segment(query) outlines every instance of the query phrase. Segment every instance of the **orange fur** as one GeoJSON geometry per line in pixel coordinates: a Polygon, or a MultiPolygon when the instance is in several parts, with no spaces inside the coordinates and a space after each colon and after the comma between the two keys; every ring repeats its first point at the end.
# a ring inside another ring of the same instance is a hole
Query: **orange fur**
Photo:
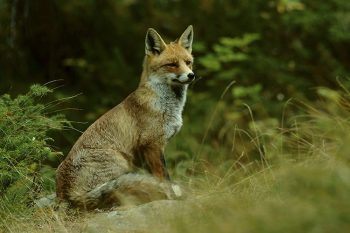
{"type": "Polygon", "coordinates": [[[140,83],[137,89],[118,105],[96,120],[80,137],[74,145],[67,157],[58,168],[56,179],[57,183],[56,187],[57,197],[62,201],[68,201],[73,205],[85,208],[92,208],[117,204],[123,204],[121,198],[135,194],[133,198],[125,198],[129,200],[146,200],[164,198],[171,198],[175,197],[164,162],[164,149],[170,138],[177,133],[182,125],[182,111],[185,103],[187,87],[194,77],[192,70],[193,58],[191,54],[191,48],[193,35],[192,26],[189,26],[178,40],[166,45],[157,32],[153,29],[149,29],[146,36],[146,51],[140,83]],[[147,193],[147,198],[139,198],[141,193],[147,193]]]}

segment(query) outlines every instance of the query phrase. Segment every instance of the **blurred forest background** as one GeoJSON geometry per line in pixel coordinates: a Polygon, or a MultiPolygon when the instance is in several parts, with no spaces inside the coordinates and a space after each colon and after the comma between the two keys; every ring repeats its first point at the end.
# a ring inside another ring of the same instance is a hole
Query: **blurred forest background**
{"type": "MultiPolygon", "coordinates": [[[[194,42],[195,72],[198,79],[190,88],[184,115],[184,128],[172,141],[167,150],[167,159],[174,175],[191,175],[190,163],[195,159],[203,160],[207,165],[230,166],[230,161],[250,162],[256,160],[260,161],[266,152],[265,144],[272,142],[277,145],[282,139],[280,130],[295,123],[294,116],[305,113],[295,102],[322,106],[321,98],[337,98],[336,90],[350,87],[350,1],[342,0],[254,0],[250,1],[194,0],[143,0],[77,0],[73,1],[35,0],[0,0],[0,94],[9,93],[5,102],[27,91],[33,83],[46,84],[55,91],[47,96],[49,90],[33,87],[28,95],[45,104],[38,109],[46,115],[61,113],[71,122],[65,121],[63,116],[56,116],[64,126],[57,124],[52,127],[68,129],[49,133],[53,141],[43,139],[51,149],[42,153],[49,156],[42,161],[52,171],[50,176],[53,183],[54,170],[67,153],[84,129],[106,111],[117,104],[136,88],[141,74],[144,51],[144,38],[147,28],[153,27],[168,41],[175,40],[190,23],[194,26],[194,42]]],[[[22,95],[14,112],[19,114],[23,108],[34,104],[32,111],[38,111],[37,106],[22,95]]],[[[2,184],[10,186],[12,178],[2,176],[2,184]]],[[[27,119],[31,111],[23,113],[23,119],[27,119]]],[[[24,128],[14,128],[17,135],[24,128]]],[[[41,129],[39,124],[30,131],[41,129]]],[[[45,127],[53,125],[48,120],[45,127]]],[[[11,115],[4,110],[3,115],[11,115]]]]}
{"type": "MultiPolygon", "coordinates": [[[[213,123],[213,131],[207,132],[207,141],[216,148],[235,125],[247,125],[252,120],[246,104],[251,108],[255,119],[262,126],[270,127],[279,125],[282,118],[282,113],[287,100],[291,98],[303,100],[317,101],[315,87],[338,88],[338,78],[345,85],[349,85],[350,49],[350,2],[343,0],[318,1],[314,0],[275,0],[233,1],[207,0],[169,1],[103,0],[99,1],[85,0],[70,1],[36,0],[16,0],[12,1],[0,1],[0,93],[9,93],[13,96],[26,91],[31,83],[43,84],[55,80],[62,80],[52,84],[51,87],[63,86],[54,92],[57,99],[80,94],[61,107],[82,109],[63,111],[69,120],[88,123],[74,125],[78,130],[83,130],[100,115],[118,103],[137,87],[142,68],[141,66],[144,53],[144,38],[147,28],[154,27],[164,37],[169,40],[175,40],[189,24],[193,24],[195,31],[194,50],[196,75],[199,79],[190,89],[189,100],[185,112],[185,133],[177,138],[186,137],[179,145],[186,153],[192,154],[193,143],[201,142],[214,108],[218,110],[213,123]],[[235,81],[223,98],[219,98],[232,81],[235,81]]],[[[69,131],[55,143],[59,150],[67,151],[81,133],[69,131]]],[[[295,114],[289,109],[283,114],[295,114]]]]}

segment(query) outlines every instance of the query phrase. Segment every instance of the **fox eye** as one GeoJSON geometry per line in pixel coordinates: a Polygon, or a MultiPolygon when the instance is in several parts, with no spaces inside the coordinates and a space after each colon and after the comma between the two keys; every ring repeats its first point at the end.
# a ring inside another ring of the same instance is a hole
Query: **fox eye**
{"type": "Polygon", "coordinates": [[[188,61],[190,60],[186,61],[185,60],[186,65],[191,65],[192,63],[192,61],[188,61]]]}
{"type": "Polygon", "coordinates": [[[178,64],[175,62],[171,62],[173,63],[168,63],[164,66],[173,67],[178,67],[178,64]]]}

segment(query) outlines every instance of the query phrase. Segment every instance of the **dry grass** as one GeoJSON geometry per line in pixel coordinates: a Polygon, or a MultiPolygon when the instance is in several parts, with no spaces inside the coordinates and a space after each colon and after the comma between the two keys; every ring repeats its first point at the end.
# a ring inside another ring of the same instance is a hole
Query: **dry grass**
{"type": "MultiPolygon", "coordinates": [[[[267,153],[263,161],[243,165],[238,161],[232,161],[229,167],[222,167],[219,160],[216,166],[208,166],[197,163],[196,167],[202,169],[199,176],[187,177],[186,184],[192,191],[189,207],[184,213],[175,208],[170,219],[165,220],[164,224],[170,226],[166,232],[175,233],[210,232],[226,233],[279,232],[347,232],[350,228],[350,162],[349,158],[350,144],[350,123],[348,117],[348,109],[334,102],[325,104],[326,108],[319,110],[309,107],[306,119],[295,121],[294,127],[287,130],[283,129],[279,137],[283,137],[283,148],[274,146],[273,140],[267,147],[267,153]]],[[[4,209],[4,205],[0,205],[1,216],[5,216],[0,221],[0,225],[4,232],[80,232],[95,213],[69,213],[45,209],[18,214],[14,203],[12,209],[4,209]]],[[[151,223],[142,232],[165,232],[151,223]]]]}

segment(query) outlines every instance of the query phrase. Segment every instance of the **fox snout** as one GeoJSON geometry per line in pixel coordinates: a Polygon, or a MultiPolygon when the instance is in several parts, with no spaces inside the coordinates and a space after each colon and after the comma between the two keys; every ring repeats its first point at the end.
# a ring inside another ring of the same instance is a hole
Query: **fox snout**
{"type": "Polygon", "coordinates": [[[186,73],[178,75],[177,75],[175,79],[172,80],[175,82],[181,84],[188,84],[195,80],[195,74],[192,72],[188,72],[190,73],[186,73]]]}
{"type": "Polygon", "coordinates": [[[187,75],[189,80],[192,82],[195,78],[195,74],[192,72],[187,75]]]}

